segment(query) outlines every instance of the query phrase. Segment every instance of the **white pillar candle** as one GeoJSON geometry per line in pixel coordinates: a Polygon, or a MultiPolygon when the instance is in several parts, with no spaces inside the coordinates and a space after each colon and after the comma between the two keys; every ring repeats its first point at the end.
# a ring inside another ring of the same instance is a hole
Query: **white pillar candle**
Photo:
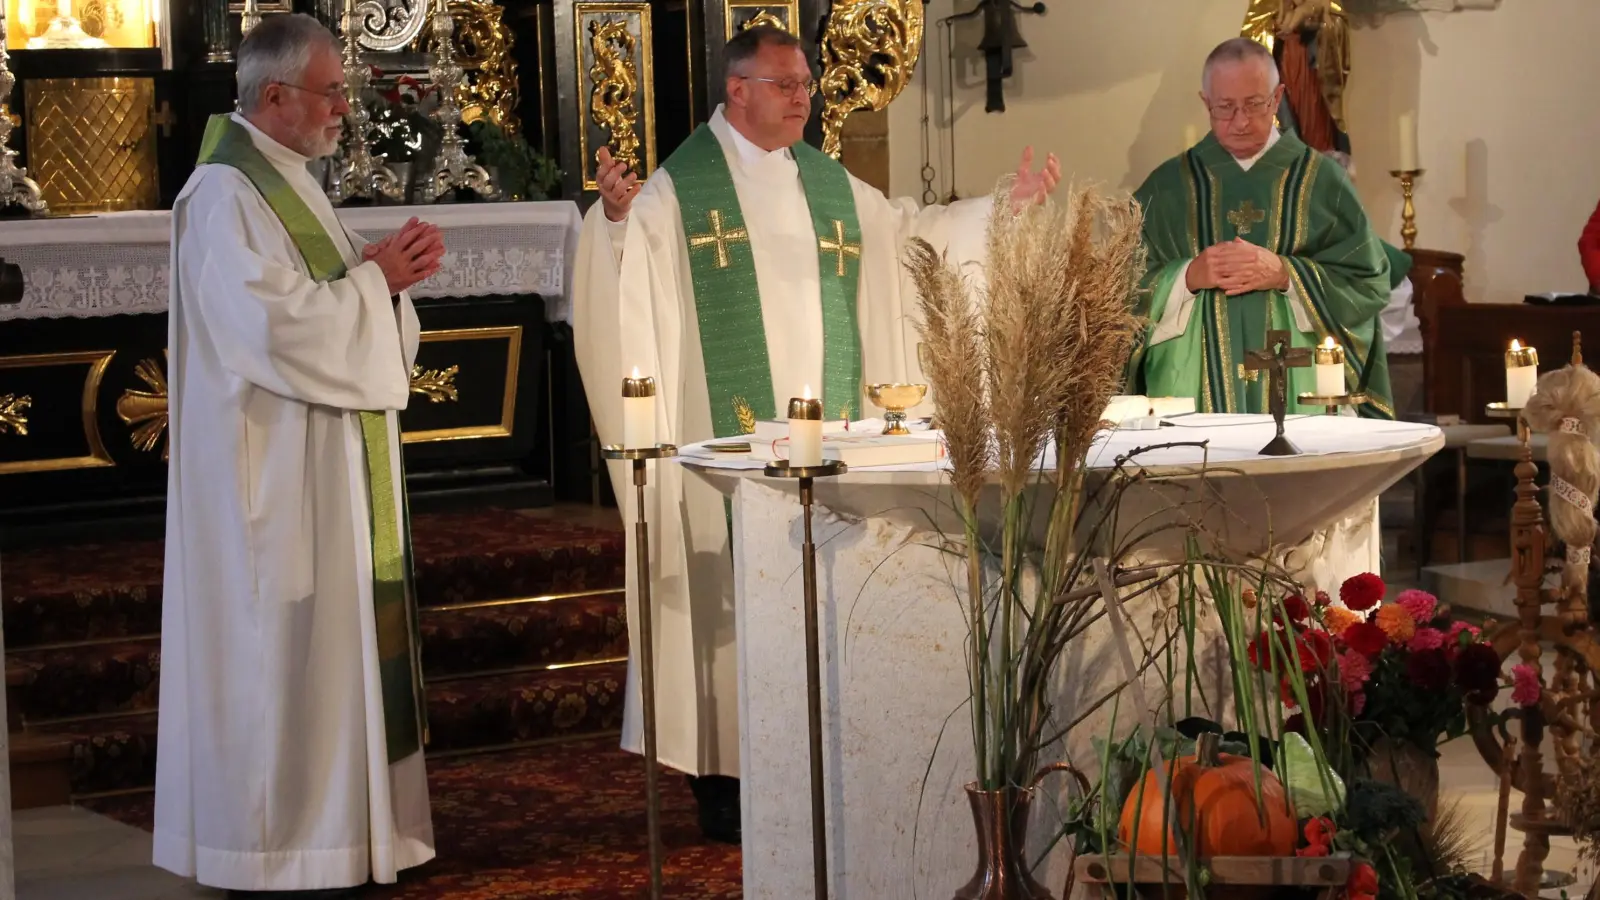
{"type": "Polygon", "coordinates": [[[1506,375],[1506,404],[1509,409],[1522,409],[1535,392],[1537,384],[1537,354],[1535,348],[1522,346],[1514,339],[1505,355],[1506,375]]]}
{"type": "Polygon", "coordinates": [[[1346,386],[1344,366],[1345,356],[1343,348],[1335,342],[1332,336],[1328,336],[1323,344],[1314,349],[1314,361],[1316,384],[1316,395],[1323,397],[1334,397],[1345,396],[1346,386]]]}
{"type": "Polygon", "coordinates": [[[1419,170],[1415,117],[1413,113],[1404,113],[1399,118],[1399,161],[1398,170],[1403,171],[1415,171],[1419,170]]]}
{"type": "Polygon", "coordinates": [[[628,449],[641,449],[657,446],[655,408],[655,384],[652,377],[640,377],[638,369],[634,368],[632,377],[623,379],[624,430],[623,435],[623,448],[628,449]]]}
{"type": "Polygon", "coordinates": [[[1185,126],[1184,135],[1184,144],[1182,150],[1186,151],[1198,144],[1200,139],[1198,128],[1191,124],[1185,126]]]}
{"type": "Polygon", "coordinates": [[[812,467],[822,464],[822,433],[823,429],[821,401],[810,397],[809,385],[801,398],[792,398],[789,403],[788,415],[789,421],[789,462],[792,467],[812,467]]]}

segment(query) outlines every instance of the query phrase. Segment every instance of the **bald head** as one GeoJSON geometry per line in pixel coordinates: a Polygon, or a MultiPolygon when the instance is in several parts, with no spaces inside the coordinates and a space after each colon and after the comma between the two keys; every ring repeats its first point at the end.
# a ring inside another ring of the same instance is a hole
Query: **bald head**
{"type": "Polygon", "coordinates": [[[1264,150],[1272,134],[1274,117],[1282,98],[1278,68],[1270,52],[1260,44],[1246,38],[1234,38],[1217,46],[1206,59],[1203,74],[1201,98],[1207,108],[1213,134],[1219,144],[1237,159],[1251,159],[1264,150]]]}

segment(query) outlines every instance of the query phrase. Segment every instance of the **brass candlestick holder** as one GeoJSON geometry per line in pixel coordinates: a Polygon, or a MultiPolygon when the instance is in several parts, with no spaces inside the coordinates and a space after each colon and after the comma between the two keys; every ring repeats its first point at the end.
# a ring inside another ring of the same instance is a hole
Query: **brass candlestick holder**
{"type": "Polygon", "coordinates": [[[881,383],[867,385],[867,397],[875,405],[885,410],[885,426],[881,434],[888,435],[908,435],[912,433],[905,427],[906,411],[922,402],[928,391],[927,385],[918,384],[881,383]]]}
{"type": "Polygon", "coordinates": [[[764,474],[769,477],[798,479],[804,526],[802,547],[808,718],[814,880],[816,900],[824,900],[829,896],[822,737],[820,650],[815,551],[812,530],[812,507],[814,499],[814,479],[821,477],[834,477],[847,473],[847,466],[836,460],[825,460],[817,466],[792,466],[786,461],[773,462],[765,467],[764,474]]]}
{"type": "Polygon", "coordinates": [[[602,448],[602,456],[608,460],[626,460],[631,462],[637,501],[637,520],[635,524],[638,596],[638,611],[643,729],[646,763],[647,821],[650,867],[650,898],[660,900],[662,893],[662,869],[660,827],[660,797],[658,785],[658,764],[652,607],[651,594],[651,574],[645,488],[648,482],[647,462],[677,456],[677,448],[669,444],[658,444],[652,447],[628,448],[613,445],[602,448]]]}
{"type": "Polygon", "coordinates": [[[8,102],[16,81],[9,68],[9,57],[5,48],[7,37],[7,25],[4,3],[0,3],[0,211],[14,206],[34,215],[47,212],[47,203],[42,199],[39,186],[27,175],[26,169],[17,167],[14,162],[15,154],[9,143],[13,126],[8,102]]]}
{"type": "Polygon", "coordinates": [[[1419,169],[1410,170],[1392,170],[1391,175],[1400,180],[1403,196],[1402,221],[1401,233],[1405,250],[1413,250],[1418,230],[1415,223],[1414,190],[1415,180],[1423,174],[1425,170],[1419,169]]]}
{"type": "Polygon", "coordinates": [[[336,204],[355,198],[375,198],[380,195],[395,201],[404,198],[405,186],[384,160],[373,157],[367,142],[370,116],[362,98],[370,77],[370,68],[361,58],[360,40],[362,27],[355,0],[345,0],[341,28],[344,45],[343,66],[345,77],[345,97],[350,110],[346,117],[346,149],[334,155],[330,169],[330,184],[327,190],[328,197],[336,204]]]}
{"type": "Polygon", "coordinates": [[[1342,407],[1358,406],[1369,399],[1365,393],[1355,392],[1341,395],[1321,395],[1313,393],[1302,393],[1297,396],[1297,400],[1301,405],[1324,406],[1326,415],[1337,415],[1342,407]]]}

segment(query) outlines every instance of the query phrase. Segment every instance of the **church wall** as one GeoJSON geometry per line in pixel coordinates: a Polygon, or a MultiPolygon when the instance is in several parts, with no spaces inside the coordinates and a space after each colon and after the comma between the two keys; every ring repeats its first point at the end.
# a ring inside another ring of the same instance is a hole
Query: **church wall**
{"type": "MultiPolygon", "coordinates": [[[[1398,15],[1351,33],[1353,71],[1347,102],[1359,191],[1383,237],[1399,244],[1401,195],[1388,171],[1398,162],[1398,115],[1417,110],[1421,165],[1427,170],[1416,187],[1418,245],[1467,254],[1467,297],[1474,302],[1518,302],[1526,292],[1585,289],[1575,247],[1578,234],[1600,198],[1600,116],[1593,115],[1589,95],[1600,80],[1600,60],[1585,43],[1600,30],[1600,3],[1593,0],[1513,0],[1497,10],[1398,15]]],[[[939,19],[972,6],[972,0],[933,0],[928,7],[928,48],[917,78],[891,107],[891,186],[895,195],[922,197],[922,76],[933,72],[930,112],[937,129],[930,142],[937,194],[975,196],[991,189],[996,178],[1013,169],[1024,145],[1057,152],[1068,172],[1128,190],[1182,146],[1186,128],[1209,128],[1197,94],[1202,58],[1216,42],[1238,33],[1247,0],[1048,0],[1046,16],[1018,15],[1018,29],[1030,47],[1017,53],[1014,76],[1004,82],[1007,112],[985,114],[983,60],[974,48],[983,32],[977,20],[956,24],[954,184],[941,98],[945,75],[939,19]]]]}

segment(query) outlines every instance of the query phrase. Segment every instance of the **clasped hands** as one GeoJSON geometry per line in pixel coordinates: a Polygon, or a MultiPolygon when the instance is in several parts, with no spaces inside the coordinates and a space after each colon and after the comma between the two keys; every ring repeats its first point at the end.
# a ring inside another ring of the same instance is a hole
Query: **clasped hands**
{"type": "Polygon", "coordinates": [[[386,279],[391,295],[397,295],[432,276],[439,270],[444,247],[441,233],[437,227],[413,217],[399,230],[363,248],[363,260],[377,262],[386,279]]]}
{"type": "Polygon", "coordinates": [[[1189,265],[1186,276],[1186,286],[1191,294],[1206,289],[1220,289],[1230,296],[1265,290],[1288,290],[1289,278],[1284,259],[1266,249],[1237,237],[1232,241],[1216,244],[1201,252],[1189,265]]]}

